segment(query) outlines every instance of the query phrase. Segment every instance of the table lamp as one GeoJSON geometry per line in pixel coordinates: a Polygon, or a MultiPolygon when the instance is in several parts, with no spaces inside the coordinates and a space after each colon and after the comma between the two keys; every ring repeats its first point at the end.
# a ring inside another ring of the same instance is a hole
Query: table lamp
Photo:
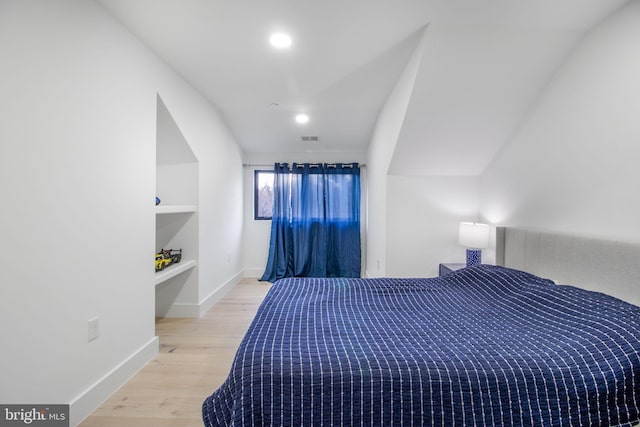
{"type": "Polygon", "coordinates": [[[458,241],[461,246],[467,247],[466,252],[466,266],[469,267],[481,264],[481,249],[488,247],[490,231],[490,226],[486,224],[466,222],[461,222],[459,226],[459,232],[458,241]]]}

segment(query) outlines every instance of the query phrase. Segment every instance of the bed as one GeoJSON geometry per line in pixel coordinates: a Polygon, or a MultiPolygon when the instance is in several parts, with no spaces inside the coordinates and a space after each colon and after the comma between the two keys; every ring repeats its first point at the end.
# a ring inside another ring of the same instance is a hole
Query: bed
{"type": "MultiPolygon", "coordinates": [[[[485,265],[463,269],[442,277],[421,279],[281,279],[272,286],[241,343],[227,379],[202,405],[205,426],[316,425],[360,425],[364,426],[435,425],[451,426],[634,425],[640,418],[640,307],[601,293],[560,284],[514,268],[485,265]]],[[[507,264],[503,248],[496,252],[498,263],[507,264]]],[[[517,247],[523,239],[512,239],[511,247],[517,247]]]]}

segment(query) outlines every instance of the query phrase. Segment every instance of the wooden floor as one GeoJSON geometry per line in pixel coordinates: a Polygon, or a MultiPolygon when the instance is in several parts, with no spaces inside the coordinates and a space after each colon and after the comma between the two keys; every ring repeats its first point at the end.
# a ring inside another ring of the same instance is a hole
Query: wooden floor
{"type": "Polygon", "coordinates": [[[143,427],[199,427],[203,425],[201,414],[201,404],[224,380],[229,372],[232,361],[239,344],[270,286],[268,282],[259,282],[254,279],[245,279],[237,285],[200,319],[169,318],[157,319],[156,332],[160,340],[160,351],[158,356],[92,414],[79,425],[83,427],[112,426],[143,427]]]}

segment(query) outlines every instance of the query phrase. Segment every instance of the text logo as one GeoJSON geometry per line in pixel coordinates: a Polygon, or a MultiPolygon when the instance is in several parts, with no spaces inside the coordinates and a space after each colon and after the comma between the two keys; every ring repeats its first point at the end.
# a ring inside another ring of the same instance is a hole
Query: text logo
{"type": "Polygon", "coordinates": [[[69,427],[69,405],[0,405],[0,427],[19,426],[58,427],[69,427]]]}

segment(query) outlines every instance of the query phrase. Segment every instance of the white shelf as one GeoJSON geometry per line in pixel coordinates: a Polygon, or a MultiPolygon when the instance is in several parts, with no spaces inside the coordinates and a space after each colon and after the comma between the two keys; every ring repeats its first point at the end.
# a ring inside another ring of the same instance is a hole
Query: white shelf
{"type": "Polygon", "coordinates": [[[189,213],[196,212],[197,208],[195,205],[157,205],[156,208],[156,214],[163,214],[184,213],[189,213]]]}
{"type": "Polygon", "coordinates": [[[197,265],[195,260],[182,260],[181,262],[167,267],[163,270],[159,272],[155,273],[155,284],[156,286],[176,276],[177,275],[193,268],[197,265]]]}

